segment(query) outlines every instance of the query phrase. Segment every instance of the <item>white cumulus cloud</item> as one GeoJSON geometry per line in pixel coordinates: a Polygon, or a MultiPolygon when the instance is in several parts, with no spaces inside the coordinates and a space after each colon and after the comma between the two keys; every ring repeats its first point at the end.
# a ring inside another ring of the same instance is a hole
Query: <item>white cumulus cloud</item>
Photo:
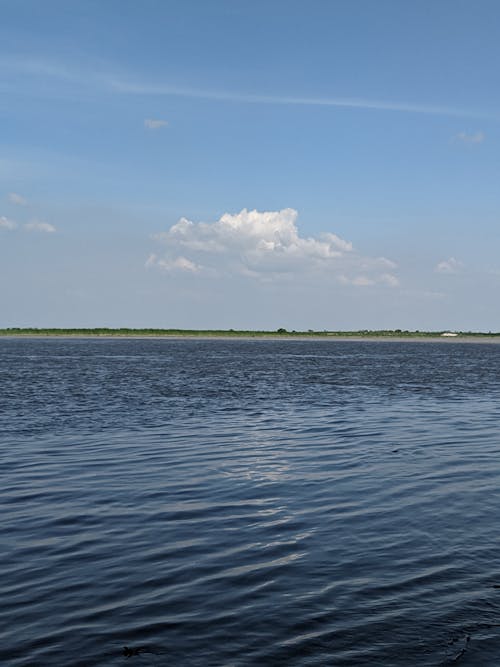
{"type": "Polygon", "coordinates": [[[146,267],[156,266],[157,267],[164,271],[171,272],[176,272],[174,271],[197,273],[201,268],[193,262],[186,258],[181,256],[174,259],[168,259],[163,257],[159,257],[155,254],[151,254],[146,262],[146,267]]]}
{"type": "Polygon", "coordinates": [[[31,222],[24,225],[25,229],[29,231],[45,233],[53,233],[57,230],[54,226],[48,223],[35,220],[31,222]]]}
{"type": "Polygon", "coordinates": [[[483,143],[485,139],[485,135],[482,131],[478,131],[474,133],[469,133],[462,131],[453,137],[454,142],[459,142],[463,144],[472,145],[479,144],[483,143]]]}
{"type": "Polygon", "coordinates": [[[28,202],[27,201],[26,199],[17,193],[11,192],[8,196],[10,203],[20,206],[26,206],[28,202]]]}
{"type": "Polygon", "coordinates": [[[455,258],[451,256],[449,259],[440,261],[435,268],[436,272],[444,274],[455,274],[459,272],[463,267],[463,263],[455,258]]]}
{"type": "Polygon", "coordinates": [[[144,122],[144,126],[148,129],[152,130],[159,129],[168,125],[168,121],[161,119],[145,119],[144,122]]]}
{"type": "Polygon", "coordinates": [[[12,230],[16,228],[18,224],[4,216],[0,216],[0,229],[8,230],[12,230]]]}
{"type": "Polygon", "coordinates": [[[330,232],[313,237],[301,237],[297,225],[298,212],[293,209],[288,208],[278,211],[261,211],[244,209],[236,214],[226,213],[213,223],[195,222],[182,218],[167,231],[153,237],[166,248],[162,255],[152,254],[146,264],[168,271],[178,270],[215,275],[240,275],[257,278],[291,275],[315,274],[324,277],[331,276],[345,283],[360,286],[379,284],[394,286],[398,284],[398,279],[390,272],[397,267],[393,262],[381,257],[375,258],[363,256],[354,250],[352,243],[330,232]]]}
{"type": "Polygon", "coordinates": [[[380,282],[392,287],[395,287],[399,285],[399,281],[397,277],[394,275],[389,273],[385,273],[380,276],[380,282]]]}

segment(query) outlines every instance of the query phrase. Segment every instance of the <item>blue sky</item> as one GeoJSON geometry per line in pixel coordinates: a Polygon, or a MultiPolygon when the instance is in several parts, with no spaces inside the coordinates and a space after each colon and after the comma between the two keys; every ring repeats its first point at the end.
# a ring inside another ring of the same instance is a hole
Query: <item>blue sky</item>
{"type": "Polygon", "coordinates": [[[382,328],[500,330],[500,312],[495,306],[500,283],[498,225],[500,214],[500,90],[498,86],[500,5],[494,0],[430,2],[305,0],[60,1],[0,0],[0,326],[125,326],[323,329],[382,328]]]}

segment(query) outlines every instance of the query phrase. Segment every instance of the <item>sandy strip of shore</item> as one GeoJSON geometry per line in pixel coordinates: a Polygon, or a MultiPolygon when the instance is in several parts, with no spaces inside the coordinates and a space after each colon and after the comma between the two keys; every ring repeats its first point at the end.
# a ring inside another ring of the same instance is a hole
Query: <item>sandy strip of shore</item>
{"type": "Polygon", "coordinates": [[[158,334],[147,335],[113,334],[31,334],[0,334],[0,339],[49,339],[53,340],[62,339],[111,340],[115,339],[126,340],[163,340],[242,341],[277,341],[284,342],[288,341],[359,342],[399,342],[424,343],[428,342],[448,344],[467,343],[500,343],[500,336],[461,336],[453,337],[431,336],[407,336],[403,337],[381,336],[357,336],[327,335],[323,336],[279,335],[226,335],[158,334]]]}

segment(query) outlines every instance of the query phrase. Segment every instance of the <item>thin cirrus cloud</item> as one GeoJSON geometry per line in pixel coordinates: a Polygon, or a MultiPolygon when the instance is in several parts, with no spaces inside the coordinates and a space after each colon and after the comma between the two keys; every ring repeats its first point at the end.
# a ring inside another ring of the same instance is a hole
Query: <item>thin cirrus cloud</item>
{"type": "Polygon", "coordinates": [[[165,232],[157,234],[154,238],[163,248],[163,252],[152,253],[145,264],[149,268],[156,268],[168,274],[196,274],[208,277],[225,276],[242,276],[251,279],[271,280],[297,276],[312,276],[322,280],[332,279],[341,284],[359,287],[368,287],[373,285],[398,286],[398,278],[394,275],[395,263],[383,257],[367,257],[356,252],[351,243],[330,232],[323,233],[315,237],[304,237],[300,235],[297,224],[298,212],[288,207],[279,211],[261,211],[244,209],[236,214],[226,213],[214,222],[195,222],[182,218],[165,232]]]}
{"type": "Polygon", "coordinates": [[[437,273],[446,274],[456,274],[460,272],[463,267],[463,263],[455,258],[451,257],[441,261],[436,265],[435,270],[437,273]]]}
{"type": "Polygon", "coordinates": [[[8,194],[8,198],[10,203],[18,206],[26,206],[28,202],[25,198],[17,193],[12,192],[8,194]]]}
{"type": "Polygon", "coordinates": [[[277,95],[268,95],[257,93],[181,87],[160,83],[141,83],[111,78],[108,83],[114,92],[131,95],[154,96],[171,96],[209,100],[224,102],[232,102],[248,104],[310,106],[317,106],[411,113],[483,119],[498,119],[497,115],[478,110],[436,105],[419,104],[395,101],[377,100],[362,98],[347,98],[334,96],[320,97],[315,96],[277,95]]]}
{"type": "Polygon", "coordinates": [[[167,126],[168,125],[168,121],[161,119],[153,119],[149,118],[144,120],[144,124],[145,128],[151,130],[155,130],[160,129],[167,126]]]}
{"type": "MultiPolygon", "coordinates": [[[[379,100],[361,97],[351,98],[339,96],[303,96],[292,94],[272,95],[234,90],[220,90],[209,88],[181,87],[162,82],[145,82],[126,78],[116,74],[111,66],[99,74],[89,70],[47,61],[33,60],[22,58],[14,59],[2,58],[0,62],[0,71],[16,90],[20,88],[32,92],[40,89],[32,87],[33,80],[52,81],[60,87],[59,94],[63,94],[66,87],[74,96],[74,85],[81,91],[109,91],[113,93],[144,96],[173,96],[233,103],[273,105],[319,106],[434,115],[493,120],[500,120],[499,115],[484,110],[390,100],[379,100]]],[[[157,119],[146,119],[145,123],[150,120],[154,122],[157,119]]],[[[146,126],[149,130],[158,128],[146,126]]]]}
{"type": "Polygon", "coordinates": [[[55,226],[45,222],[35,220],[31,222],[24,225],[24,228],[28,231],[33,232],[48,233],[52,233],[56,232],[55,226]]]}

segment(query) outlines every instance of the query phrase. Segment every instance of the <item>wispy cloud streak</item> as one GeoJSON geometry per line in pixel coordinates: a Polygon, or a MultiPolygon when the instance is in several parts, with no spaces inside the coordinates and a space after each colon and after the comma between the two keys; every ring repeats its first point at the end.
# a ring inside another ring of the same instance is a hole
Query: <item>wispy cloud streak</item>
{"type": "Polygon", "coordinates": [[[165,127],[169,124],[166,120],[158,119],[149,119],[149,118],[144,120],[144,125],[147,129],[151,130],[162,129],[160,128],[165,127]]]}
{"type": "Polygon", "coordinates": [[[52,225],[45,222],[35,220],[31,222],[24,225],[25,229],[32,232],[50,233],[54,233],[57,229],[52,225]]]}
{"type": "Polygon", "coordinates": [[[13,75],[14,79],[9,83],[16,88],[25,84],[18,79],[26,77],[38,80],[52,80],[62,86],[77,86],[82,90],[91,88],[106,93],[148,96],[182,97],[231,103],[294,106],[325,107],[411,113],[500,121],[500,113],[488,112],[482,110],[384,100],[376,100],[358,97],[274,95],[171,85],[167,83],[143,82],[131,80],[125,75],[118,74],[100,62],[99,73],[79,68],[74,69],[66,65],[38,60],[0,58],[0,72],[4,78],[13,75]]]}
{"type": "Polygon", "coordinates": [[[28,202],[25,198],[20,195],[16,193],[12,192],[13,193],[9,193],[8,198],[10,203],[19,206],[26,206],[28,202]]]}
{"type": "Polygon", "coordinates": [[[178,87],[161,84],[141,84],[117,80],[112,80],[111,85],[114,91],[124,94],[150,96],[171,96],[237,103],[252,104],[329,107],[387,111],[487,119],[500,119],[500,116],[488,114],[475,110],[460,109],[442,106],[424,105],[357,98],[327,97],[276,96],[204,89],[178,87]]]}
{"type": "Polygon", "coordinates": [[[483,143],[485,140],[485,135],[482,131],[478,131],[474,133],[469,133],[462,131],[453,137],[453,141],[468,145],[475,145],[483,143]]]}

